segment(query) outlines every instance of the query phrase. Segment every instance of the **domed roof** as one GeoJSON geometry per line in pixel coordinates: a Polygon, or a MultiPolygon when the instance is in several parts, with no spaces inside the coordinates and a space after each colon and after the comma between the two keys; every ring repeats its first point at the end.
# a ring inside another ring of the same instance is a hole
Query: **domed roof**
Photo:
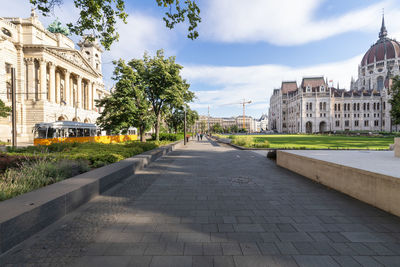
{"type": "Polygon", "coordinates": [[[364,66],[375,62],[384,60],[386,54],[386,59],[391,59],[400,57],[400,44],[398,41],[391,39],[387,37],[387,32],[384,21],[384,18],[382,18],[382,24],[381,29],[379,35],[379,39],[365,54],[361,62],[361,65],[364,66]]]}

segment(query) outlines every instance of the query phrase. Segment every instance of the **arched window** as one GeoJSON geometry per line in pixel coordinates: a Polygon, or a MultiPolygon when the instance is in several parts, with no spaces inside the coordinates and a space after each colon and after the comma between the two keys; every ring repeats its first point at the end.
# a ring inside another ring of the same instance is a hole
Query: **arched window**
{"type": "Polygon", "coordinates": [[[384,87],[384,78],[381,76],[380,75],[377,79],[377,90],[379,91],[383,89],[384,87]]]}

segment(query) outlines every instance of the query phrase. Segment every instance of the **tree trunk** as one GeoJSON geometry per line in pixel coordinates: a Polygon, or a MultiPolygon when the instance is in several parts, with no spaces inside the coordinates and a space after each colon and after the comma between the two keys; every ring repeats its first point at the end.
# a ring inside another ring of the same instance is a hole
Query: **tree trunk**
{"type": "Polygon", "coordinates": [[[159,141],[159,131],[160,127],[161,115],[161,111],[158,115],[157,113],[157,118],[155,126],[156,136],[156,141],[159,141]]]}
{"type": "Polygon", "coordinates": [[[146,142],[145,131],[144,132],[144,127],[140,127],[139,131],[140,129],[140,141],[142,142],[146,142]]]}

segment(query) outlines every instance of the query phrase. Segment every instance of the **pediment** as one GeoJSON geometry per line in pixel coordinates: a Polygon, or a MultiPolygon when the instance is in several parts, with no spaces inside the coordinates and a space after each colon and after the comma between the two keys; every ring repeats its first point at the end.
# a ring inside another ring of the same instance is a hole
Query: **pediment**
{"type": "Polygon", "coordinates": [[[52,53],[74,65],[79,67],[95,76],[100,76],[97,72],[82,55],[80,52],[74,49],[67,49],[59,48],[47,47],[46,50],[51,53],[52,53]]]}

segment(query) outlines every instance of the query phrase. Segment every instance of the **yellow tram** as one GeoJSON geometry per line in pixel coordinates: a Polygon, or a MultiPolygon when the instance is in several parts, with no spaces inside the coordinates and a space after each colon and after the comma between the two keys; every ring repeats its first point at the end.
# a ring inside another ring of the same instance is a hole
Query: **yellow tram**
{"type": "Polygon", "coordinates": [[[49,145],[55,143],[69,142],[71,143],[78,142],[82,143],[86,142],[111,143],[116,143],[138,139],[136,128],[130,128],[127,135],[102,135],[102,131],[95,124],[70,121],[56,121],[58,122],[46,123],[41,123],[35,124],[33,131],[34,131],[34,145],[49,145]]]}

